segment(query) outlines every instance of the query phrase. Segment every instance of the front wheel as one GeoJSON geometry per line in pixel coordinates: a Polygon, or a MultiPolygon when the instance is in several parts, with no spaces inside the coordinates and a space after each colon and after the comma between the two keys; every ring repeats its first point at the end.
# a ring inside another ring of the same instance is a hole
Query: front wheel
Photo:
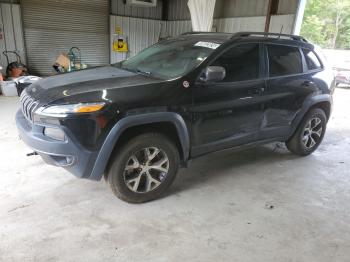
{"type": "Polygon", "coordinates": [[[326,129],[327,122],[327,118],[323,110],[318,108],[316,108],[309,111],[299,126],[295,133],[286,143],[287,148],[293,153],[303,156],[309,155],[315,151],[321,143],[323,139],[326,129]]]}
{"type": "Polygon", "coordinates": [[[179,164],[179,155],[176,146],[164,135],[157,133],[147,133],[135,137],[125,144],[116,154],[112,164],[108,172],[107,180],[113,192],[118,198],[131,203],[140,203],[149,201],[157,198],[169,188],[176,176],[179,164]]]}

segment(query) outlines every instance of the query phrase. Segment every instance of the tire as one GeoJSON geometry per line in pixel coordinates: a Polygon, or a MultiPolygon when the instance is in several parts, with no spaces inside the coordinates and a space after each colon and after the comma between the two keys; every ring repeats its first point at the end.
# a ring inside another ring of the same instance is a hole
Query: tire
{"type": "Polygon", "coordinates": [[[179,153],[176,146],[164,135],[157,133],[145,133],[134,137],[118,150],[108,171],[107,176],[107,180],[113,193],[120,199],[130,203],[141,203],[153,200],[158,198],[170,187],[176,176],[179,165],[179,153]]]}
{"type": "Polygon", "coordinates": [[[301,156],[305,156],[309,155],[315,151],[321,143],[324,137],[326,129],[327,123],[327,118],[323,110],[319,108],[314,108],[309,111],[306,115],[302,121],[294,134],[286,143],[287,148],[293,153],[301,156]]]}

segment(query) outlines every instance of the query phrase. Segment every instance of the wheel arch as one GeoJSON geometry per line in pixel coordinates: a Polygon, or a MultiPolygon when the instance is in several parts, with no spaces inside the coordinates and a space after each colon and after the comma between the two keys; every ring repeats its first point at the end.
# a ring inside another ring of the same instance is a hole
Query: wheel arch
{"type": "Polygon", "coordinates": [[[134,131],[139,128],[143,130],[147,130],[147,128],[155,130],[163,127],[172,129],[166,129],[162,133],[173,139],[175,134],[177,139],[175,142],[180,154],[181,159],[185,164],[189,157],[190,143],[188,130],[185,122],[179,114],[172,112],[156,112],[130,116],[128,116],[118,121],[111,130],[107,136],[96,159],[96,161],[90,176],[89,179],[94,180],[100,180],[102,177],[108,165],[111,156],[118,145],[120,145],[120,139],[128,133],[128,131],[134,131]]]}
{"type": "Polygon", "coordinates": [[[327,120],[329,120],[332,111],[332,107],[333,101],[332,96],[328,94],[322,94],[324,95],[315,96],[310,98],[305,101],[301,109],[295,118],[292,123],[292,129],[290,135],[290,137],[294,134],[299,125],[305,116],[310,110],[314,108],[318,108],[323,109],[327,117],[327,120]]]}
{"type": "Polygon", "coordinates": [[[327,122],[329,120],[331,113],[331,103],[328,101],[324,101],[322,102],[318,102],[314,104],[313,105],[308,111],[315,108],[319,108],[323,110],[325,113],[327,118],[327,122]]]}

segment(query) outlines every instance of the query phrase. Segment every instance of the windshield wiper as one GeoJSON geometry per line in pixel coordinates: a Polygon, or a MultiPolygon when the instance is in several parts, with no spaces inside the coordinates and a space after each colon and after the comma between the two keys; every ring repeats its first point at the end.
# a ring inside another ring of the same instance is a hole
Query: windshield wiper
{"type": "Polygon", "coordinates": [[[147,76],[152,76],[152,73],[148,71],[143,71],[139,69],[134,70],[137,72],[135,73],[141,74],[147,76]]]}

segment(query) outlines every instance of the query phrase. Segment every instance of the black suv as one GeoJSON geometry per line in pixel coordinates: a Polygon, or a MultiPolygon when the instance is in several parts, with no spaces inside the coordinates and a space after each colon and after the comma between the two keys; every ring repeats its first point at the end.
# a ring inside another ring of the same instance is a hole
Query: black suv
{"type": "Polygon", "coordinates": [[[333,73],[319,49],[300,36],[244,32],[235,34],[213,33],[190,33],[160,42],[146,49],[128,60],[109,66],[50,77],[39,81],[26,88],[20,99],[22,107],[15,116],[21,138],[48,163],[65,168],[76,176],[98,181],[104,176],[116,196],[129,202],[142,202],[157,198],[171,185],[180,166],[186,166],[189,160],[214,151],[278,141],[284,141],[291,152],[304,156],[316,150],[324,136],[332,105],[332,95],[335,85],[333,73]]]}

